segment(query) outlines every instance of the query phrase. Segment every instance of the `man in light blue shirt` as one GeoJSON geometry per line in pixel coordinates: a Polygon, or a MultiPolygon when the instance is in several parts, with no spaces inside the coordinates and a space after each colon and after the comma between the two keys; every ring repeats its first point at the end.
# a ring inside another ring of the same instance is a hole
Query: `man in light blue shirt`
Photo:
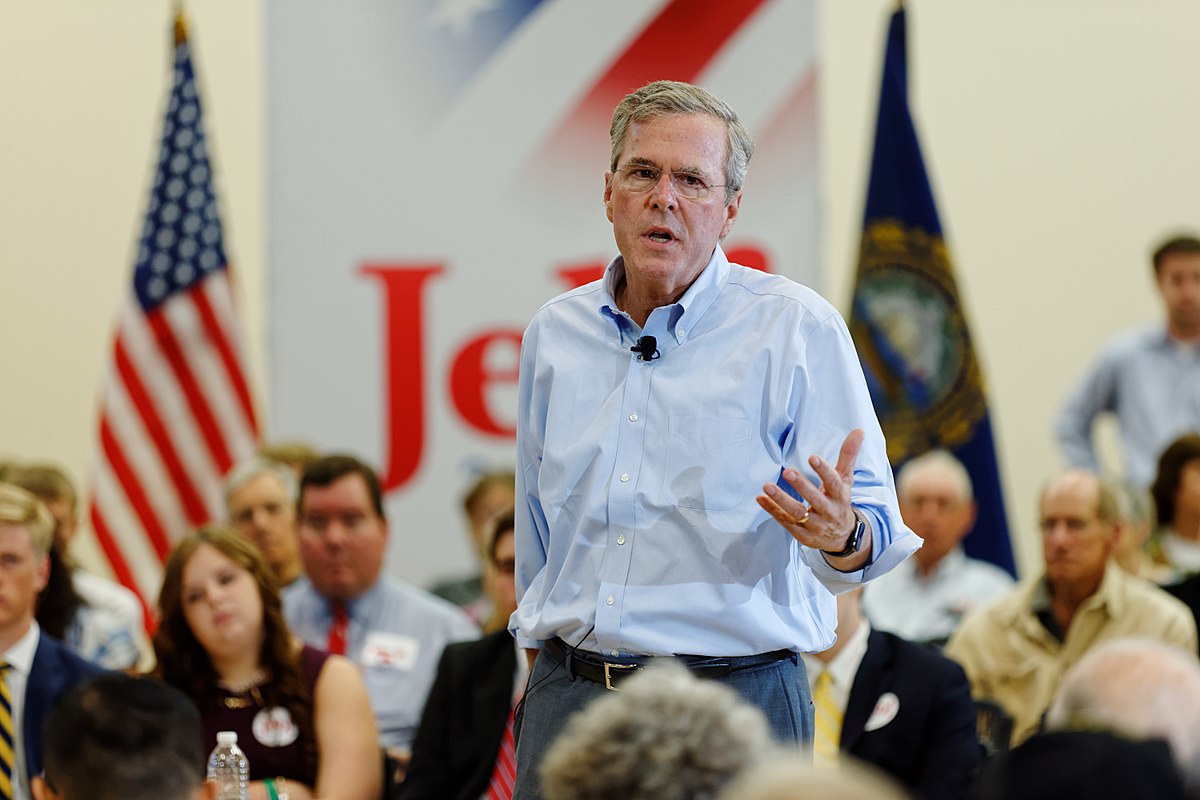
{"type": "Polygon", "coordinates": [[[1097,417],[1108,412],[1115,416],[1119,429],[1127,479],[1139,488],[1147,488],[1154,478],[1160,453],[1180,435],[1200,429],[1200,240],[1192,236],[1179,236],[1162,243],[1152,256],[1156,284],[1166,313],[1166,325],[1124,333],[1107,345],[1096,362],[1070,394],[1056,421],[1055,432],[1069,465],[1101,472],[1092,441],[1092,427],[1097,417]]]}
{"type": "Polygon", "coordinates": [[[752,142],[731,108],[701,88],[665,81],[647,85],[623,100],[613,117],[611,171],[606,175],[605,204],[620,253],[601,280],[558,297],[539,310],[524,335],[520,370],[517,445],[517,579],[520,602],[509,626],[534,660],[518,738],[518,799],[537,797],[536,766],[569,712],[656,657],[683,654],[695,673],[723,680],[765,710],[778,737],[799,741],[811,739],[811,708],[799,652],[821,651],[835,642],[836,594],[891,570],[921,544],[901,521],[882,435],[847,328],[838,313],[816,293],[785,279],[729,263],[719,245],[737,218],[752,142]]]}

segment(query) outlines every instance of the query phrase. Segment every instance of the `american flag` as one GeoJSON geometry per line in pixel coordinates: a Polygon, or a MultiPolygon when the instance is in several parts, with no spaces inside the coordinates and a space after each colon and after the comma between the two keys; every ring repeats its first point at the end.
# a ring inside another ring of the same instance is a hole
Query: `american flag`
{"type": "Polygon", "coordinates": [[[103,391],[90,521],[116,578],[152,606],[158,595],[162,562],[174,542],[193,527],[222,517],[221,480],[233,463],[253,451],[258,433],[254,406],[248,386],[211,170],[201,122],[201,108],[183,15],[176,18],[173,85],[164,120],[160,154],[130,288],[120,314],[109,370],[103,391]]]}

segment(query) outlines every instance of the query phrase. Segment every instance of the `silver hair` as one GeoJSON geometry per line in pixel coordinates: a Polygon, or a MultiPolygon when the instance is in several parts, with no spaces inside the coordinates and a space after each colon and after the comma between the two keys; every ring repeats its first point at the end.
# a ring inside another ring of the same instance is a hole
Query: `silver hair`
{"type": "Polygon", "coordinates": [[[742,188],[754,148],[752,137],[730,106],[706,90],[688,83],[673,81],[654,81],[627,95],[614,109],[610,129],[610,170],[615,172],[632,124],[675,115],[700,114],[711,116],[724,122],[727,134],[726,161],[724,171],[726,203],[742,188]]]}
{"type": "Polygon", "coordinates": [[[1156,519],[1156,510],[1153,497],[1150,492],[1126,480],[1109,481],[1116,496],[1119,518],[1129,524],[1138,527],[1148,528],[1153,527],[1156,519]]]}
{"type": "Polygon", "coordinates": [[[973,485],[969,474],[962,462],[945,449],[935,449],[909,460],[902,468],[896,478],[897,495],[903,496],[916,478],[922,473],[940,469],[948,474],[956,484],[960,498],[965,502],[971,502],[973,498],[973,485]]]}
{"type": "Polygon", "coordinates": [[[228,511],[232,494],[252,480],[263,474],[270,474],[278,480],[290,502],[294,504],[298,496],[298,482],[292,469],[288,466],[272,460],[256,456],[239,463],[227,474],[224,487],[224,496],[226,508],[228,511]]]}
{"type": "Polygon", "coordinates": [[[1195,655],[1155,639],[1125,636],[1093,647],[1066,673],[1046,714],[1046,727],[1051,730],[1102,730],[1129,737],[1166,740],[1189,788],[1200,789],[1200,664],[1195,655]]]}
{"type": "Polygon", "coordinates": [[[698,679],[677,663],[665,661],[625,681],[619,691],[600,698],[572,717],[547,753],[540,769],[545,800],[710,800],[738,773],[774,752],[770,729],[761,710],[742,699],[734,690],[719,683],[698,679]]]}
{"type": "Polygon", "coordinates": [[[908,794],[890,777],[868,763],[845,758],[835,770],[824,769],[792,753],[785,753],[749,771],[730,784],[720,796],[718,800],[907,800],[908,794]]]}

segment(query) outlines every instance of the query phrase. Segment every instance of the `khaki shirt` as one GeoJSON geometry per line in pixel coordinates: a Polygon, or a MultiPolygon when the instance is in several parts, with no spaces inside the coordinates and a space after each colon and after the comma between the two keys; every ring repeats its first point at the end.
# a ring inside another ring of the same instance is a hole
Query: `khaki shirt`
{"type": "Polygon", "coordinates": [[[1044,577],[1026,581],[1000,600],[969,615],[947,644],[944,653],[962,665],[970,681],[974,698],[997,701],[1014,719],[1012,743],[1017,745],[1035,732],[1065,672],[1092,647],[1101,642],[1124,636],[1142,636],[1158,639],[1193,653],[1197,651],[1197,631],[1194,618],[1187,606],[1146,580],[1130,576],[1110,561],[1098,590],[1078,608],[1061,643],[1050,634],[1036,617],[1039,591],[1044,591],[1044,577]]]}

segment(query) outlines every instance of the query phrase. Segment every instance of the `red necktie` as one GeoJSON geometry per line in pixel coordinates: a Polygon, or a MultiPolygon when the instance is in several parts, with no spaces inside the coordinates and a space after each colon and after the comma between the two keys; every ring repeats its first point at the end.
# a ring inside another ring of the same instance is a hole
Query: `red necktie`
{"type": "Polygon", "coordinates": [[[515,770],[516,762],[513,729],[515,705],[510,710],[505,729],[497,755],[493,772],[485,797],[489,800],[511,800],[515,783],[515,770]]]}
{"type": "Polygon", "coordinates": [[[345,656],[348,627],[348,617],[344,603],[336,601],[331,604],[332,619],[328,634],[327,651],[332,654],[345,656]]]}

